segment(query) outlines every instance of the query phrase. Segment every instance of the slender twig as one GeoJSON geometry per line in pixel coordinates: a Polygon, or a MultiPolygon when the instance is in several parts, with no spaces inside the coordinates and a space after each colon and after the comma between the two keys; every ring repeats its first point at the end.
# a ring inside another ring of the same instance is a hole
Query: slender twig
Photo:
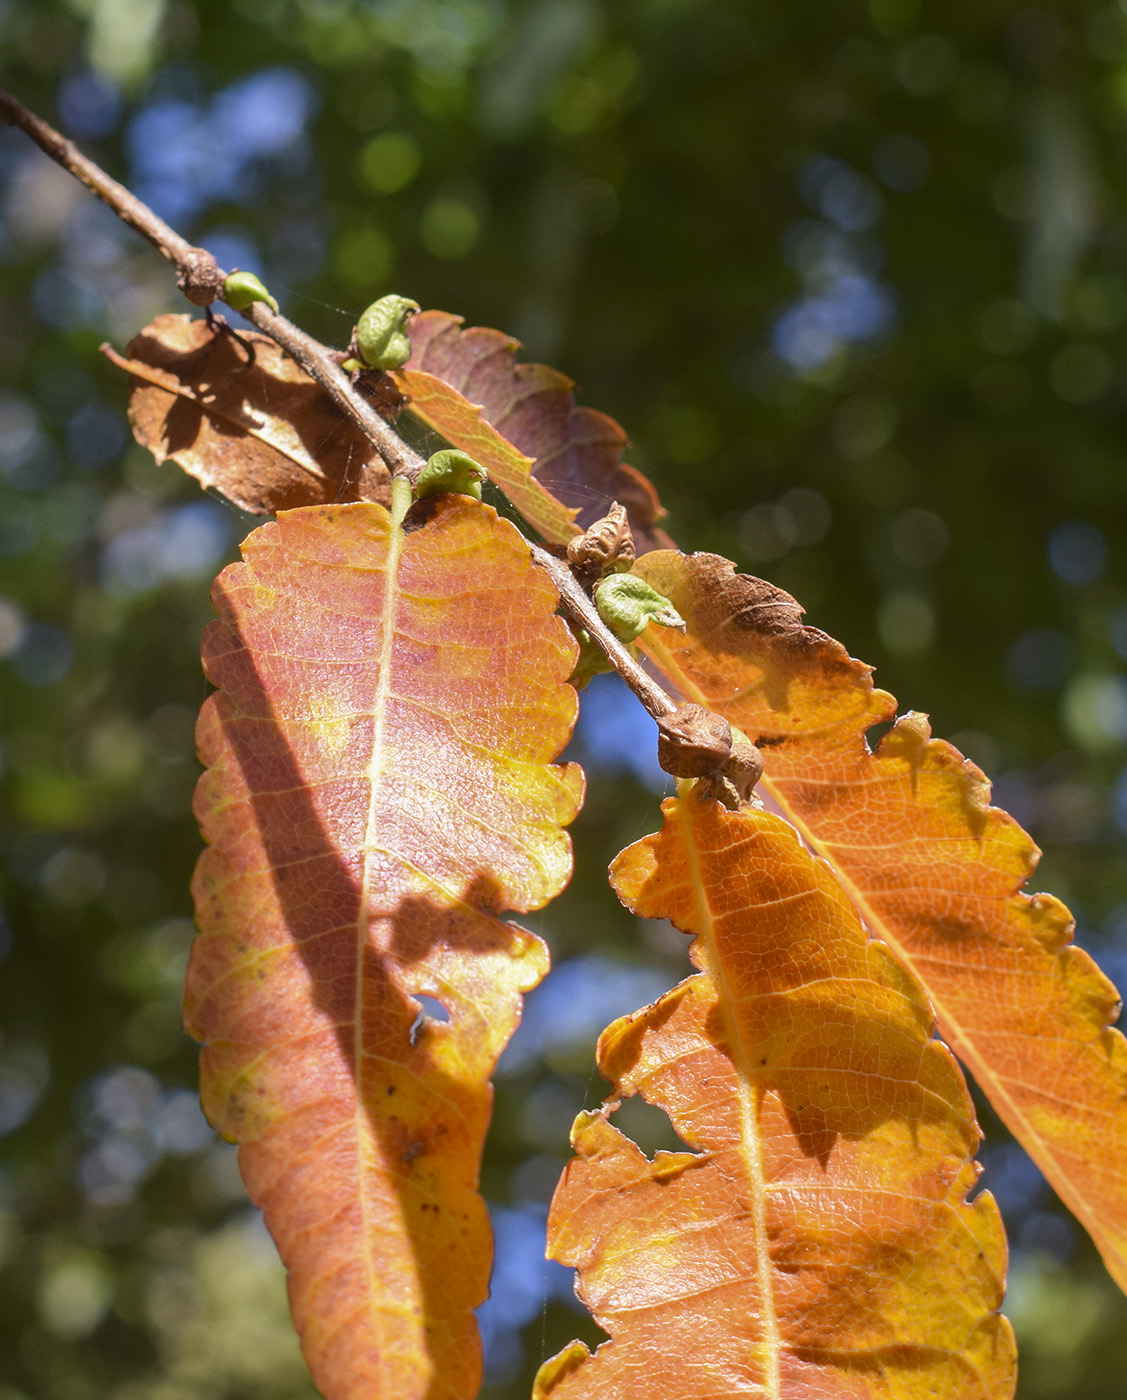
{"type": "Polygon", "coordinates": [[[635,693],[655,720],[672,713],[678,705],[661,686],[652,678],[608,628],[599,615],[594,604],[577,580],[568,565],[538,545],[531,544],[532,558],[552,579],[559,591],[563,610],[572,621],[587,630],[595,644],[635,693]]]}
{"type": "MultiPolygon", "coordinates": [[[[188,300],[202,307],[222,298],[226,275],[208,250],[190,244],[123,185],[116,181],[50,125],[24,107],[15,97],[0,88],[0,117],[23,130],[52,159],[73,174],[129,225],[149,241],[177,270],[179,286],[188,300]]],[[[332,351],[262,303],[256,303],[241,313],[278,344],[329,394],[341,411],[353,418],[394,474],[416,477],[424,461],[398,437],[340,366],[332,351]]]]}
{"type": "Polygon", "coordinates": [[[330,396],[343,413],[353,419],[372,443],[392,474],[416,479],[426,460],[404,442],[341,368],[334,352],[261,302],[256,302],[241,313],[283,348],[330,396]]]}
{"type": "MultiPolygon", "coordinates": [[[[24,131],[50,157],[78,178],[123,220],[148,240],[177,270],[179,284],[187,299],[202,307],[223,298],[224,273],[210,252],[187,242],[132,193],[106,173],[51,126],[25,108],[16,98],[0,88],[0,116],[24,131]]],[[[416,478],[425,460],[398,436],[390,424],[379,415],[340,365],[337,354],[260,301],[240,312],[283,349],[328,393],[342,413],[354,420],[376,448],[394,476],[416,478]]],[[[597,647],[633,690],[655,720],[674,711],[677,703],[662,689],[609,630],[568,566],[539,545],[529,544],[534,561],[549,574],[560,593],[562,610],[574,622],[587,630],[597,647]]]]}
{"type": "Polygon", "coordinates": [[[199,305],[205,305],[221,296],[224,276],[210,253],[187,242],[132,193],[80,152],[76,146],[47,123],[24,107],[15,97],[0,88],[0,113],[9,124],[19,127],[49,156],[75,176],[110,207],[125,222],[149,241],[176,267],[181,287],[188,299],[199,305]]]}

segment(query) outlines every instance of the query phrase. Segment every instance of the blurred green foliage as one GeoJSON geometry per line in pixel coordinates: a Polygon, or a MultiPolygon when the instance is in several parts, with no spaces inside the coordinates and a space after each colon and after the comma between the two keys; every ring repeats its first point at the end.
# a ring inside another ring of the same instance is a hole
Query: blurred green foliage
{"type": "MultiPolygon", "coordinates": [[[[878,679],[981,764],[1048,853],[1037,882],[1071,901],[1085,942],[1115,975],[1127,972],[1127,471],[1127,12],[1115,3],[903,0],[529,0],[0,0],[2,80],[221,259],[260,273],[289,315],[341,347],[360,309],[387,290],[511,331],[625,425],[685,547],[716,550],[792,590],[820,625],[878,666],[878,679]]],[[[239,1185],[230,1149],[206,1132],[194,1103],[195,1050],[179,1029],[179,983],[190,935],[192,717],[206,690],[196,659],[209,579],[250,523],[126,442],[124,382],[96,351],[107,336],[120,346],[156,311],[183,309],[167,267],[15,132],[0,134],[0,721],[3,739],[0,894],[0,1400],[254,1400],[311,1395],[286,1319],[280,1269],[239,1185]]],[[[539,920],[588,1026],[541,1001],[542,1028],[502,1073],[484,1183],[506,1254],[491,1307],[489,1396],[521,1396],[540,1357],[593,1327],[564,1300],[567,1283],[536,1260],[537,1232],[575,1110],[598,1099],[590,1027],[676,979],[686,967],[683,938],[627,917],[604,886],[606,861],[655,824],[651,734],[611,683],[595,683],[576,747],[592,775],[573,885],[539,920]]],[[[1004,1205],[1016,1251],[1009,1307],[1023,1348],[1022,1400],[1120,1400],[1127,1367],[1127,1308],[1089,1246],[985,1107],[987,1177],[1004,1205]]]]}

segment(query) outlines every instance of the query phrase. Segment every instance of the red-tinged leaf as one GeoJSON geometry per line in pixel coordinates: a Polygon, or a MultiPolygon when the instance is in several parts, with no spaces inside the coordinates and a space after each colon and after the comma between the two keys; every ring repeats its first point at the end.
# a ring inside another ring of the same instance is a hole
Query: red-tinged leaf
{"type": "Polygon", "coordinates": [[[268,337],[245,330],[235,335],[221,325],[170,313],[157,318],[129,343],[127,359],[103,345],[104,354],[133,377],[129,414],[135,437],[161,462],[171,457],[185,471],[252,514],[267,514],[304,505],[369,500],[389,503],[389,471],[359,427],[345,418],[327,394],[268,337]]]}
{"type": "Polygon", "coordinates": [[[534,461],[520,452],[483,418],[481,407],[473,404],[432,374],[409,367],[394,373],[396,384],[408,400],[414,414],[484,466],[491,480],[545,539],[561,544],[580,531],[574,520],[578,512],[563,505],[530,473],[534,461]]]}
{"type": "Polygon", "coordinates": [[[1127,1044],[1112,1024],[1118,1011],[1119,994],[1086,953],[1071,945],[1073,918],[1054,896],[1022,891],[1040,856],[1032,840],[1010,816],[989,804],[988,779],[948,743],[932,738],[925,715],[903,715],[871,753],[864,732],[895,714],[895,699],[872,687],[869,668],[851,659],[837,642],[802,623],[799,605],[774,586],[733,572],[732,564],[715,556],[658,552],[639,562],[637,571],[671,600],[689,626],[686,635],[652,628],[643,645],[684,695],[719,711],[763,748],[766,786],[814,849],[833,865],[874,934],[887,941],[920,979],[933,1001],[941,1034],[982,1086],[993,1106],[1094,1240],[1115,1280],[1127,1290],[1127,1044]]]}
{"type": "MultiPolygon", "coordinates": [[[[656,523],[665,513],[649,480],[621,460],[627,438],[618,424],[604,414],[576,405],[573,380],[543,365],[516,363],[518,342],[500,332],[482,327],[463,329],[461,317],[428,310],[413,318],[409,328],[413,352],[405,371],[394,377],[409,393],[414,371],[422,371],[448,387],[445,397],[429,380],[412,410],[455,445],[472,454],[483,442],[477,428],[464,443],[458,435],[467,429],[467,407],[480,406],[481,419],[532,464],[533,476],[556,500],[578,511],[578,524],[585,528],[603,515],[614,499],[625,505],[639,553],[672,543],[656,523]]],[[[562,545],[575,530],[557,531],[545,536],[562,545]]]]}
{"type": "Polygon", "coordinates": [[[691,1151],[646,1156],[609,1121],[619,1099],[576,1119],[571,1161],[550,1209],[549,1252],[579,1269],[580,1293],[610,1338],[592,1357],[577,1343],[544,1365],[537,1380],[537,1400],[723,1400],[744,1395],[786,1400],[1003,1400],[1013,1392],[1015,1351],[1008,1323],[999,1316],[1006,1249],[997,1208],[987,1193],[968,1205],[978,1134],[965,1084],[952,1055],[932,1037],[932,1016],[922,991],[881,944],[870,941],[851,903],[827,867],[809,855],[788,823],[761,811],[728,812],[696,790],[664,804],[664,829],[623,852],[611,877],[628,908],[696,935],[691,957],[700,970],[647,1009],[613,1023],[599,1040],[599,1068],[619,1094],[637,1094],[664,1110],[691,1151]]]}
{"type": "Polygon", "coordinates": [[[492,1098],[487,1077],[519,1017],[520,997],[547,969],[540,940],[497,916],[541,907],[559,891],[571,871],[567,824],[582,798],[580,770],[550,764],[571,733],[577,698],[566,682],[576,648],[555,610],[558,595],[511,525],[466,496],[441,496],[415,508],[406,531],[393,529],[383,507],[364,504],[288,512],[247,538],[243,563],[224,570],[213,591],[219,619],[205,634],[204,664],[219,690],[204,705],[197,738],[205,765],[195,805],[207,841],[195,881],[199,928],[188,976],[185,1020],[203,1049],[203,1098],[210,1121],[240,1145],[240,1167],[288,1266],[291,1305],[315,1382],[327,1400],[467,1400],[480,1381],[480,1349],[472,1309],[486,1297],[491,1255],[489,1226],[475,1183],[492,1098]],[[422,995],[440,1000],[450,1021],[419,1019],[422,995]]]}

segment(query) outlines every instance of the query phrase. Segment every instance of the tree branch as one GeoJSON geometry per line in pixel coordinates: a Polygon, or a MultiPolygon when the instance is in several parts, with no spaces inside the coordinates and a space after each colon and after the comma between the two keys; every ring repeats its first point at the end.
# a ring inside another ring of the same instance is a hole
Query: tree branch
{"type": "MultiPolygon", "coordinates": [[[[152,244],[177,269],[177,280],[186,298],[202,307],[222,298],[226,275],[208,250],[190,244],[131,192],[107,174],[50,125],[24,107],[15,97],[0,88],[0,114],[8,123],[21,129],[52,159],[78,178],[125,222],[152,244]]],[[[424,460],[402,441],[343,370],[332,351],[262,303],[254,303],[241,313],[278,344],[324,389],[343,412],[353,418],[386,463],[392,474],[416,477],[424,460]]]]}
{"type": "Polygon", "coordinates": [[[645,670],[603,622],[594,604],[576,579],[568,565],[540,546],[531,543],[532,558],[549,575],[559,591],[563,610],[573,622],[587,630],[598,648],[635,693],[653,718],[657,721],[677,709],[677,703],[645,670]]]}
{"type": "Polygon", "coordinates": [[[393,476],[404,475],[414,481],[425,464],[425,459],[400,438],[391,426],[372,406],[370,401],[342,369],[334,352],[262,302],[256,302],[240,313],[283,348],[329,395],[344,414],[353,418],[386,463],[393,476]]]}
{"type": "MultiPolygon", "coordinates": [[[[0,113],[7,122],[22,129],[51,158],[78,178],[126,223],[142,235],[176,268],[180,288],[191,302],[202,307],[222,298],[226,275],[210,252],[187,242],[130,191],[107,174],[72,143],[0,87],[0,113]]],[[[399,436],[340,366],[337,354],[260,301],[239,312],[286,351],[330,396],[339,409],[358,424],[395,476],[416,478],[425,460],[399,436]]],[[[594,605],[566,564],[538,545],[530,544],[533,560],[548,573],[560,592],[561,606],[572,621],[586,629],[602,653],[633,690],[656,721],[676,710],[676,702],[655,682],[602,621],[594,605]]]]}
{"type": "Polygon", "coordinates": [[[24,107],[15,97],[0,88],[0,113],[8,123],[21,129],[52,159],[69,171],[112,209],[121,219],[145,238],[176,267],[181,290],[195,305],[206,305],[220,297],[225,276],[210,253],[187,242],[132,193],[80,152],[76,146],[47,123],[24,107]]]}

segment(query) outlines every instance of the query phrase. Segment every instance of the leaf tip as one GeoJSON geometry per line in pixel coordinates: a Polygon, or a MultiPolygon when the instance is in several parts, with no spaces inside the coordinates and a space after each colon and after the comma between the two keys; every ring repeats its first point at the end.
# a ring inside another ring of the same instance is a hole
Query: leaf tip
{"type": "Polygon", "coordinates": [[[607,1127],[606,1106],[591,1110],[582,1110],[574,1119],[570,1134],[570,1141],[574,1150],[582,1154],[590,1150],[592,1139],[600,1135],[600,1125],[607,1127]]]}
{"type": "Polygon", "coordinates": [[[538,1370],[533,1385],[532,1400],[543,1400],[590,1358],[591,1354],[585,1343],[577,1340],[572,1342],[557,1354],[544,1362],[538,1370]]]}

